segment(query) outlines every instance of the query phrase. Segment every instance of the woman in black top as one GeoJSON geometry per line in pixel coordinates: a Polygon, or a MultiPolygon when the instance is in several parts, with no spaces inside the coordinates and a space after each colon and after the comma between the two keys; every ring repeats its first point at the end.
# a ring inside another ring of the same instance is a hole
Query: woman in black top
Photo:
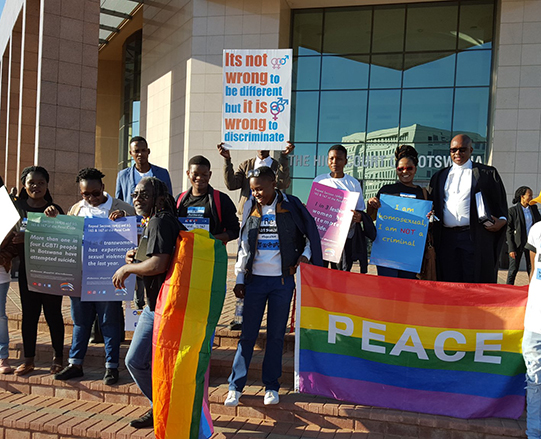
{"type": "MultiPolygon", "coordinates": [[[[395,183],[382,186],[375,197],[372,197],[368,202],[367,212],[372,218],[376,218],[377,211],[381,206],[379,199],[381,194],[391,195],[410,198],[425,199],[423,189],[419,186],[412,183],[416,173],[418,162],[418,154],[414,147],[409,145],[401,145],[395,150],[396,170],[399,181],[395,183]]],[[[382,276],[412,279],[416,279],[416,273],[387,267],[377,266],[378,275],[382,276]]]]}
{"type": "MultiPolygon", "coordinates": [[[[17,246],[17,250],[20,257],[19,283],[22,311],[22,336],[25,361],[14,372],[18,375],[24,375],[34,370],[34,361],[36,345],[38,323],[42,307],[50,332],[51,340],[54,351],[53,363],[50,372],[54,373],[59,372],[62,368],[64,337],[64,324],[62,314],[62,295],[56,295],[33,292],[28,289],[24,253],[24,231],[17,233],[13,241],[17,246]]],[[[59,214],[63,214],[61,207],[53,203],[52,197],[48,189],[49,175],[45,168],[38,166],[24,168],[20,179],[22,186],[19,196],[15,204],[22,218],[26,218],[28,212],[34,212],[43,213],[50,217],[55,217],[59,214]]]]}

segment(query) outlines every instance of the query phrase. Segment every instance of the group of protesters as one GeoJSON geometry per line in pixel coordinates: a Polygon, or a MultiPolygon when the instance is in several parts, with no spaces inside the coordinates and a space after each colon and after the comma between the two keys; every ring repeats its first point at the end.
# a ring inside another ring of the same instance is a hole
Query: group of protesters
{"type": "MultiPolygon", "coordinates": [[[[237,207],[228,195],[212,188],[210,181],[212,174],[210,160],[200,155],[191,158],[186,171],[191,187],[173,199],[169,171],[149,162],[150,149],[144,137],[134,137],[129,144],[134,165],[118,173],[115,197],[106,193],[102,173],[94,168],[81,169],[74,183],[79,185],[81,200],[69,209],[68,215],[114,219],[137,214],[144,228],[138,247],[126,253],[126,262],[114,275],[112,281],[116,288],[124,288],[124,281],[132,274],[138,277],[136,302],[143,310],[125,359],[126,367],[144,395],[152,402],[152,334],[156,302],[169,266],[179,232],[185,228],[179,218],[208,218],[208,232],[224,243],[238,239],[234,295],[244,300],[243,323],[230,378],[225,406],[237,406],[246,383],[248,370],[266,306],[268,306],[266,350],[263,363],[264,404],[278,404],[285,328],[295,287],[294,275],[299,264],[304,262],[349,272],[357,260],[362,274],[368,270],[367,239],[376,240],[375,221],[381,194],[428,200],[433,203],[425,256],[435,255],[435,268],[432,274],[410,272],[382,266],[377,267],[378,275],[409,279],[418,278],[450,282],[497,283],[498,258],[507,233],[510,263],[508,283],[514,283],[522,255],[526,256],[528,273],[532,272],[531,290],[541,279],[537,254],[541,243],[541,219],[532,190],[524,186],[517,190],[512,206],[508,211],[505,188],[495,167],[472,162],[473,142],[466,134],[453,137],[449,147],[453,165],[434,174],[427,189],[414,184],[419,155],[412,145],[400,145],[395,152],[396,183],[385,185],[365,204],[360,182],[344,172],[349,157],[343,145],[333,145],[327,153],[329,172],[316,177],[315,182],[341,190],[360,193],[339,263],[324,262],[316,222],[298,197],[284,192],[290,185],[289,155],[295,148],[289,141],[277,160],[267,151],[258,151],[256,157],[245,161],[235,171],[228,148],[222,143],[217,147],[225,162],[223,168],[225,184],[229,190],[241,190],[237,207]]],[[[83,363],[95,318],[99,322],[105,349],[105,385],[113,385],[119,380],[119,352],[123,319],[121,302],[83,302],[80,298],[70,297],[74,329],[67,367],[63,362],[64,326],[62,315],[62,296],[33,292],[28,288],[24,259],[24,231],[20,224],[4,239],[0,252],[0,333],[0,373],[29,374],[34,368],[38,321],[42,308],[49,328],[54,353],[50,371],[58,381],[84,376],[83,363]],[[23,319],[22,324],[24,362],[13,370],[8,361],[8,331],[5,309],[11,259],[20,257],[19,282],[23,319]]],[[[48,188],[50,176],[41,165],[24,168],[20,177],[21,189],[13,199],[22,219],[31,211],[54,217],[65,212],[53,200],[48,188]]],[[[527,366],[528,404],[541,412],[541,362],[536,353],[541,345],[541,304],[530,295],[527,310],[524,352],[527,366]]],[[[153,408],[130,424],[137,428],[153,426],[153,408]]],[[[528,416],[529,437],[536,437],[534,430],[541,431],[541,420],[528,416]]]]}

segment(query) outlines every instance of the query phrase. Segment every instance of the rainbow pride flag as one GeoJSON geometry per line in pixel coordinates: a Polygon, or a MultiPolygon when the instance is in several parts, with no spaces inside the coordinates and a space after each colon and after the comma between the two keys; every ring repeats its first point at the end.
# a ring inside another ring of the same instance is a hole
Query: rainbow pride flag
{"type": "Polygon", "coordinates": [[[153,342],[153,398],[155,435],[157,439],[175,439],[209,437],[213,432],[207,400],[208,370],[212,346],[213,335],[221,313],[226,292],[227,260],[226,248],[221,241],[213,240],[208,233],[198,228],[191,232],[181,232],[177,240],[175,254],[165,282],[160,292],[155,311],[153,342]]]}
{"type": "Polygon", "coordinates": [[[463,418],[502,417],[517,418],[523,413],[525,400],[525,368],[521,353],[521,347],[527,288],[492,284],[462,284],[398,279],[336,271],[301,263],[297,294],[296,354],[295,359],[296,389],[301,392],[325,396],[362,405],[376,406],[463,418]]]}

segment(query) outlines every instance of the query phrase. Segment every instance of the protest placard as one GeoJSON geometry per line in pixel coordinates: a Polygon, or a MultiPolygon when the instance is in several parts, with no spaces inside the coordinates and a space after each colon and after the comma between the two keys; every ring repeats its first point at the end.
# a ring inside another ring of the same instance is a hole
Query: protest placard
{"type": "Polygon", "coordinates": [[[142,314],[143,309],[133,309],[130,302],[126,302],[125,319],[125,331],[134,331],[138,323],[140,315],[142,314]]]}
{"type": "Polygon", "coordinates": [[[381,206],[378,211],[376,224],[377,236],[373,243],[370,263],[376,265],[417,273],[421,270],[423,256],[425,247],[428,224],[427,215],[432,207],[432,202],[424,200],[381,194],[380,199],[381,206]]]}
{"type": "Polygon", "coordinates": [[[222,120],[222,139],[227,148],[265,150],[282,150],[289,139],[291,94],[292,49],[254,50],[245,50],[223,49],[223,97],[222,120]]]}
{"type": "Polygon", "coordinates": [[[60,295],[66,295],[79,297],[81,293],[82,272],[81,268],[82,250],[82,241],[84,218],[73,216],[59,215],[55,218],[50,218],[41,213],[35,213],[29,212],[24,244],[25,248],[25,258],[28,289],[32,291],[60,295]]]}
{"type": "Polygon", "coordinates": [[[353,211],[356,207],[359,196],[359,192],[350,192],[330,187],[317,183],[313,183],[306,206],[308,210],[314,218],[320,235],[322,249],[323,259],[331,262],[338,263],[340,259],[347,237],[353,215],[353,211]]]}
{"type": "Polygon", "coordinates": [[[0,223],[0,244],[19,220],[20,220],[20,216],[11,199],[9,195],[5,186],[1,186],[0,189],[0,210],[2,213],[2,220],[0,223]]]}
{"type": "Polygon", "coordinates": [[[125,289],[116,289],[111,280],[113,275],[119,267],[125,264],[125,255],[128,250],[137,247],[137,228],[136,217],[123,217],[113,221],[106,218],[85,218],[84,229],[83,264],[83,277],[81,297],[81,301],[115,301],[132,300],[135,283],[135,276],[129,276],[125,281],[125,289]]]}

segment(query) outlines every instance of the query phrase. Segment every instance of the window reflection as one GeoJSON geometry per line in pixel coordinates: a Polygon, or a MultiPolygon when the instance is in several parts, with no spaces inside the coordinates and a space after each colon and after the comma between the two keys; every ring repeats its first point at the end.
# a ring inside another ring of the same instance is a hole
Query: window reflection
{"type": "Polygon", "coordinates": [[[370,88],[401,88],[402,78],[403,54],[387,54],[383,55],[372,55],[371,61],[370,84],[370,88]]]}
{"type": "Polygon", "coordinates": [[[429,51],[454,50],[456,47],[456,37],[458,26],[458,3],[446,3],[444,4],[416,5],[408,6],[406,30],[406,51],[429,51]]]}
{"type": "Polygon", "coordinates": [[[290,189],[297,195],[307,197],[313,176],[328,172],[326,157],[330,146],[339,142],[347,148],[350,160],[344,171],[362,181],[366,199],[374,195],[383,183],[395,180],[394,151],[399,144],[412,144],[418,149],[420,162],[416,182],[423,184],[438,170],[450,164],[449,145],[451,138],[458,133],[467,133],[474,141],[474,161],[485,162],[486,158],[492,52],[494,0],[460,0],[450,2],[319,9],[293,12],[292,40],[295,53],[294,82],[292,137],[297,144],[294,155],[290,160],[294,184],[290,189]]]}
{"type": "Polygon", "coordinates": [[[371,23],[371,18],[372,12],[371,8],[341,8],[326,11],[325,15],[324,38],[323,49],[325,53],[346,54],[356,54],[369,53],[370,49],[371,23]]]}
{"type": "Polygon", "coordinates": [[[369,56],[352,56],[324,56],[322,60],[322,75],[321,90],[332,89],[351,89],[368,88],[369,60],[369,56]]]}
{"type": "Polygon", "coordinates": [[[458,54],[457,69],[457,75],[456,86],[487,86],[490,84],[491,64],[492,55],[490,51],[480,50],[463,52],[458,54]]]}
{"type": "Polygon", "coordinates": [[[319,90],[320,80],[320,69],[321,57],[309,56],[311,57],[295,57],[293,65],[292,79],[293,89],[296,90],[319,90]]]}
{"type": "Polygon", "coordinates": [[[474,133],[481,137],[487,138],[487,127],[489,96],[489,89],[485,87],[478,88],[456,88],[454,111],[453,126],[453,131],[457,134],[464,132],[470,133],[474,133]]]}
{"type": "Polygon", "coordinates": [[[322,34],[323,12],[320,10],[307,10],[296,12],[292,30],[293,36],[293,49],[294,55],[313,55],[321,52],[322,34]]]}
{"type": "Polygon", "coordinates": [[[455,62],[455,54],[447,52],[441,53],[428,53],[406,54],[404,64],[404,87],[436,87],[453,86],[454,82],[455,62]]]}
{"type": "Polygon", "coordinates": [[[317,133],[319,92],[298,92],[293,95],[292,104],[293,102],[292,111],[293,117],[292,119],[291,130],[293,134],[293,138],[298,142],[312,142],[316,140],[317,133]]]}
{"type": "Polygon", "coordinates": [[[367,91],[321,91],[321,103],[319,123],[319,141],[324,142],[338,142],[345,136],[360,131],[365,131],[366,117],[367,91]]]}
{"type": "Polygon", "coordinates": [[[418,124],[428,126],[450,131],[451,127],[453,103],[453,89],[418,89],[413,90],[403,90],[401,117],[401,126],[409,126],[414,124],[418,124]]]}
{"type": "Polygon", "coordinates": [[[379,7],[374,10],[374,26],[372,48],[372,52],[376,53],[387,52],[402,52],[404,44],[405,6],[388,6],[386,7],[379,7]]]}
{"type": "Polygon", "coordinates": [[[399,122],[400,104],[400,90],[374,90],[369,92],[368,121],[368,132],[371,132],[398,126],[399,122]]]}
{"type": "Polygon", "coordinates": [[[463,49],[492,48],[493,22],[494,5],[491,3],[476,1],[469,1],[461,4],[460,11],[460,20],[458,44],[458,49],[463,49]]]}

